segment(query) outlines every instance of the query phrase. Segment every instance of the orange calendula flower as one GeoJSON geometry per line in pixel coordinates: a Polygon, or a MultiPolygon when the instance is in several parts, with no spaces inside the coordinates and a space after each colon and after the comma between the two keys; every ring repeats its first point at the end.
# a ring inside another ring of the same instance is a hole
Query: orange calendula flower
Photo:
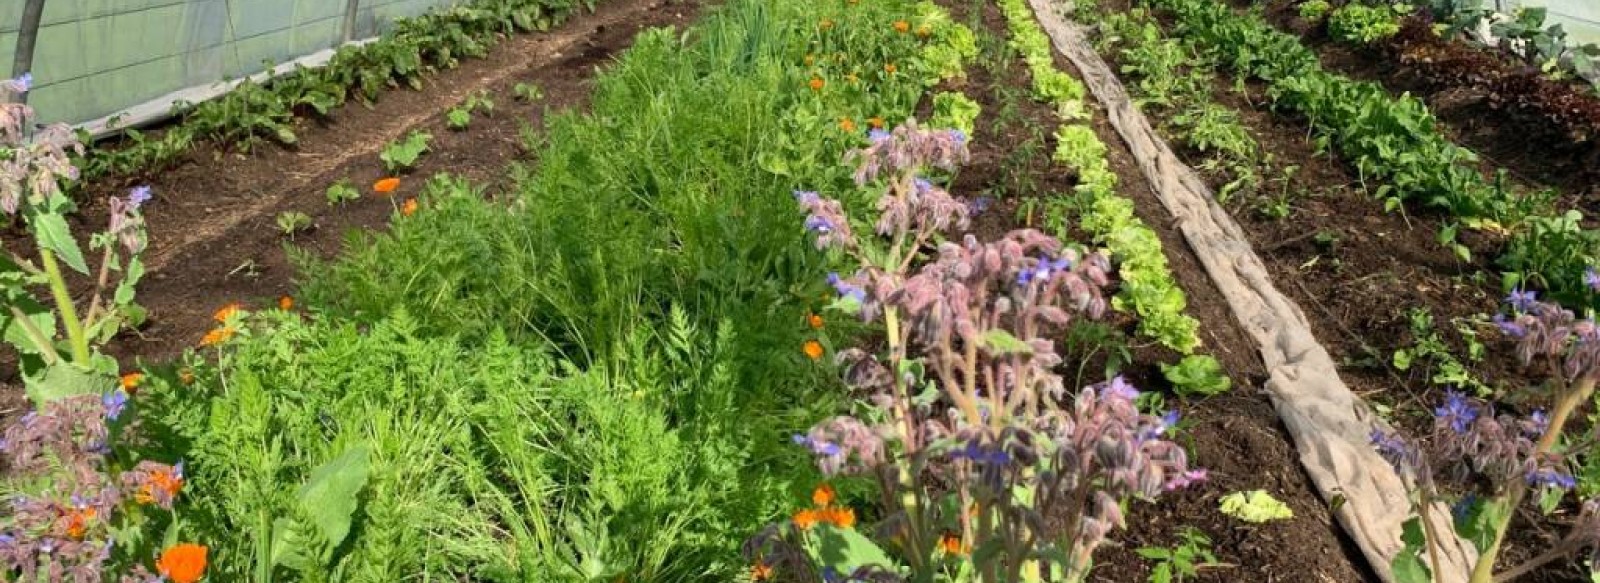
{"type": "Polygon", "coordinates": [[[819,77],[813,77],[808,84],[811,90],[815,92],[820,92],[825,85],[825,81],[819,77]]]}
{"type": "Polygon", "coordinates": [[[184,480],[180,462],[179,466],[168,466],[160,464],[150,464],[146,466],[139,466],[144,476],[138,483],[138,488],[135,494],[135,500],[142,504],[155,504],[165,508],[170,508],[178,495],[182,491],[184,480]]]}
{"type": "Polygon", "coordinates": [[[88,525],[97,517],[97,510],[92,507],[80,507],[69,510],[66,516],[67,528],[67,534],[71,538],[79,540],[83,539],[87,531],[88,525]]]}
{"type": "Polygon", "coordinates": [[[820,29],[825,31],[830,30],[834,27],[834,22],[830,19],[823,19],[820,23],[820,29]]]}
{"type": "Polygon", "coordinates": [[[869,120],[870,125],[874,128],[881,129],[883,128],[885,123],[882,117],[874,117],[869,120]]]}
{"type": "Polygon", "coordinates": [[[232,327],[221,327],[210,331],[204,336],[200,342],[200,346],[205,347],[218,345],[228,341],[234,335],[235,331],[232,327]]]}
{"type": "Polygon", "coordinates": [[[896,65],[892,63],[888,63],[884,65],[884,71],[887,73],[892,74],[896,73],[897,69],[896,65]]]}
{"type": "Polygon", "coordinates": [[[904,20],[894,21],[893,26],[894,30],[900,33],[907,33],[910,29],[910,23],[904,20]]]}
{"type": "Polygon", "coordinates": [[[814,504],[819,507],[826,507],[832,504],[836,497],[836,493],[833,487],[827,484],[821,484],[815,488],[812,494],[812,500],[814,504]]]}
{"type": "Polygon", "coordinates": [[[157,569],[160,574],[176,583],[195,583],[203,576],[207,562],[207,546],[190,543],[182,543],[169,548],[162,552],[157,562],[157,569]]]}
{"type": "Polygon", "coordinates": [[[771,579],[773,572],[772,566],[758,562],[752,566],[751,573],[751,577],[753,581],[765,581],[771,579]]]}
{"type": "Polygon", "coordinates": [[[852,529],[856,522],[856,517],[853,509],[846,507],[844,508],[831,508],[820,511],[822,521],[844,529],[852,529]]]}
{"type": "Polygon", "coordinates": [[[948,555],[962,555],[966,554],[966,547],[959,536],[952,533],[946,533],[941,536],[937,547],[948,555]]]}
{"type": "Polygon", "coordinates": [[[293,297],[289,295],[281,295],[278,300],[278,306],[280,310],[289,311],[293,309],[295,304],[295,301],[293,297]]]}
{"type": "Polygon", "coordinates": [[[821,513],[813,509],[806,509],[798,511],[794,514],[793,521],[796,527],[802,530],[809,530],[822,520],[821,513]]]}
{"type": "Polygon", "coordinates": [[[389,194],[396,190],[400,184],[400,178],[388,177],[376,181],[373,185],[373,190],[380,194],[389,194]]]}
{"type": "Polygon", "coordinates": [[[926,38],[931,35],[931,30],[928,26],[924,25],[925,26],[919,26],[916,30],[916,35],[922,38],[926,38]]]}
{"type": "Polygon", "coordinates": [[[179,371],[179,379],[182,384],[187,385],[191,385],[195,380],[195,375],[193,370],[189,368],[184,368],[179,371]]]}
{"type": "Polygon", "coordinates": [[[412,216],[418,209],[418,203],[416,199],[409,199],[402,205],[401,212],[403,216],[408,217],[412,216]]]}
{"type": "Polygon", "coordinates": [[[803,351],[806,356],[813,360],[817,360],[821,359],[824,353],[824,349],[821,343],[816,340],[807,340],[803,346],[803,351]]]}
{"type": "Polygon", "coordinates": [[[233,315],[245,307],[240,303],[234,302],[224,306],[215,312],[213,317],[216,322],[224,323],[233,315]]]}
{"type": "Polygon", "coordinates": [[[814,329],[821,329],[824,325],[824,320],[819,314],[812,313],[807,316],[807,322],[810,327],[814,329]]]}
{"type": "Polygon", "coordinates": [[[856,124],[848,117],[841,117],[839,123],[840,129],[848,133],[852,133],[856,131],[856,124]]]}
{"type": "Polygon", "coordinates": [[[139,372],[131,372],[121,376],[120,383],[123,390],[132,395],[141,384],[145,375],[139,372]]]}

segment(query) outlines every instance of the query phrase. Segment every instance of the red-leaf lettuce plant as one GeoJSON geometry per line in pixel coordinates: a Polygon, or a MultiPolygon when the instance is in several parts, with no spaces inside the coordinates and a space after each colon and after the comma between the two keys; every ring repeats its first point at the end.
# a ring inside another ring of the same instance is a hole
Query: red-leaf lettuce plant
{"type": "Polygon", "coordinates": [[[873,395],[863,415],[829,418],[794,440],[811,450],[825,475],[864,474],[877,477],[885,516],[869,539],[844,525],[800,519],[770,526],[744,548],[758,575],[810,580],[935,581],[1082,581],[1090,569],[1092,553],[1114,527],[1124,526],[1123,505],[1130,497],[1151,498],[1204,476],[1189,469],[1184,450],[1161,436],[1177,419],[1140,414],[1133,404],[1138,392],[1121,378],[1073,392],[1053,370],[1061,361],[1050,338],[1080,317],[1099,318],[1105,310],[1110,264],[1100,253],[1080,253],[1035,230],[1016,230],[988,243],[967,235],[958,242],[939,239],[945,229],[967,227],[969,207],[923,175],[931,170],[952,171],[969,157],[961,132],[919,129],[912,121],[889,132],[874,131],[870,145],[846,157],[857,164],[855,183],[879,193],[873,239],[859,237],[841,202],[810,191],[795,193],[819,248],[837,251],[860,266],[852,277],[829,276],[840,296],[835,306],[882,325],[888,341],[881,358],[854,347],[836,355],[850,385],[873,395]],[[913,266],[929,245],[936,249],[924,264],[913,266]]]}
{"type": "MultiPolygon", "coordinates": [[[[1593,396],[1596,379],[1600,377],[1600,329],[1592,319],[1578,319],[1572,311],[1536,299],[1533,291],[1514,291],[1507,300],[1511,314],[1496,314],[1495,323],[1508,336],[1517,341],[1516,356],[1524,365],[1543,368],[1552,409],[1536,409],[1524,417],[1497,413],[1493,405],[1449,391],[1443,404],[1435,409],[1433,433],[1425,440],[1411,440],[1397,434],[1374,431],[1373,444],[1414,485],[1417,508],[1428,509],[1430,502],[1444,500],[1441,482],[1463,485],[1466,492],[1454,506],[1456,531],[1478,547],[1481,553],[1469,580],[1473,583],[1508,581],[1588,547],[1600,559],[1600,498],[1584,501],[1579,518],[1565,537],[1541,555],[1497,574],[1494,570],[1508,527],[1518,507],[1534,493],[1551,505],[1577,484],[1568,467],[1573,456],[1591,450],[1596,440],[1595,434],[1563,440],[1563,431],[1575,411],[1593,396]]],[[[1406,550],[1394,559],[1394,570],[1401,583],[1418,583],[1434,579],[1428,566],[1437,564],[1434,555],[1439,535],[1426,528],[1428,522],[1415,518],[1406,524],[1406,550]]]]}

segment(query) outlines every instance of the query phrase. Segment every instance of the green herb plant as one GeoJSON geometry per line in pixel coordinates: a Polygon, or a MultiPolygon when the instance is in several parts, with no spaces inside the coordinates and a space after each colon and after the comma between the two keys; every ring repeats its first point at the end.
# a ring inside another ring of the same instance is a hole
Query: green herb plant
{"type": "Polygon", "coordinates": [[[1141,557],[1156,562],[1148,579],[1148,583],[1180,583],[1187,578],[1198,576],[1200,569],[1222,566],[1210,549],[1212,542],[1202,531],[1190,526],[1184,526],[1177,531],[1179,543],[1170,548],[1158,547],[1144,547],[1135,550],[1141,557]]]}
{"type": "Polygon", "coordinates": [[[432,139],[432,135],[420,130],[411,130],[404,139],[386,144],[380,153],[380,158],[391,174],[396,174],[413,168],[420,157],[429,150],[428,144],[432,139]]]}

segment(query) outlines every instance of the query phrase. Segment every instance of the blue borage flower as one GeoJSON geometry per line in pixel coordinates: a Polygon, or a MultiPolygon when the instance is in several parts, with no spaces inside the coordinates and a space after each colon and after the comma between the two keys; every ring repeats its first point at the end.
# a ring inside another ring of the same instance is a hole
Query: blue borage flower
{"type": "Polygon", "coordinates": [[[1457,523],[1466,520],[1467,516],[1475,502],[1477,501],[1477,497],[1475,493],[1468,493],[1451,506],[1451,513],[1453,518],[1457,523]]]}
{"type": "Polygon", "coordinates": [[[964,459],[969,460],[979,465],[1004,465],[1010,463],[1012,457],[1001,446],[993,444],[987,445],[983,444],[977,439],[970,439],[963,448],[952,451],[949,455],[953,459],[964,459]]]}
{"type": "Polygon", "coordinates": [[[840,447],[836,444],[821,440],[815,440],[803,434],[794,434],[791,439],[797,444],[808,448],[813,454],[827,456],[838,456],[841,452],[840,447]]]}
{"type": "Polygon", "coordinates": [[[827,278],[828,283],[834,287],[838,294],[842,297],[848,297],[860,302],[864,302],[866,298],[865,291],[861,288],[846,281],[835,272],[828,275],[827,278]]]}
{"type": "Polygon", "coordinates": [[[1027,285],[1035,280],[1042,281],[1048,280],[1055,272],[1070,270],[1073,262],[1065,258],[1059,259],[1040,258],[1036,266],[1032,268],[1022,270],[1018,273],[1017,280],[1018,285],[1027,285]]]}
{"type": "Polygon", "coordinates": [[[1467,399],[1462,393],[1455,391],[1447,391],[1445,403],[1435,409],[1434,413],[1437,420],[1448,425],[1457,434],[1465,434],[1477,419],[1479,415],[1478,408],[1467,399]]]}
{"type": "Polygon", "coordinates": [[[1576,486],[1576,479],[1570,475],[1546,468],[1540,468],[1526,474],[1526,481],[1530,486],[1541,487],[1553,487],[1565,490],[1576,486]]]}
{"type": "Polygon", "coordinates": [[[1584,279],[1583,277],[1585,285],[1593,291],[1600,292],[1600,273],[1593,267],[1589,267],[1585,269],[1584,279]]]}
{"type": "Polygon", "coordinates": [[[875,128],[868,131],[868,138],[873,142],[878,142],[889,139],[891,136],[890,132],[881,129],[875,128]]]}
{"type": "Polygon", "coordinates": [[[116,389],[102,396],[102,403],[105,409],[105,419],[113,421],[118,419],[125,409],[128,398],[127,393],[120,389],[116,389]]]}
{"type": "Polygon", "coordinates": [[[969,212],[971,216],[976,216],[986,211],[992,205],[992,200],[988,197],[978,197],[969,202],[969,212]]]}
{"type": "Polygon", "coordinates": [[[1510,337],[1519,339],[1525,336],[1527,332],[1524,326],[1509,318],[1505,314],[1497,313],[1492,318],[1492,322],[1505,334],[1510,337]]]}
{"type": "Polygon", "coordinates": [[[148,201],[152,198],[150,186],[142,185],[131,189],[128,200],[129,204],[134,208],[138,208],[148,201]]]}
{"type": "Polygon", "coordinates": [[[823,218],[815,216],[809,216],[805,221],[804,225],[807,230],[818,233],[829,233],[833,228],[832,224],[827,220],[823,218]]]}
{"type": "Polygon", "coordinates": [[[1537,293],[1531,290],[1513,289],[1504,301],[1520,312],[1527,312],[1537,301],[1537,293]]]}

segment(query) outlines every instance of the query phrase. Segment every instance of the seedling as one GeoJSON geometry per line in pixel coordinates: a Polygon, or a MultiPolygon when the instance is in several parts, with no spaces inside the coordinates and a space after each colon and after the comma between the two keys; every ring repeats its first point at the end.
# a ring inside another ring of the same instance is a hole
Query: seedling
{"type": "Polygon", "coordinates": [[[380,154],[380,158],[391,173],[397,173],[401,171],[411,169],[421,155],[429,150],[428,144],[432,138],[431,134],[414,130],[406,136],[404,140],[390,143],[385,146],[380,154]]]}
{"type": "Polygon", "coordinates": [[[543,99],[544,95],[541,88],[535,84],[525,83],[517,83],[513,88],[513,93],[518,101],[531,102],[543,99]]]}
{"type": "Polygon", "coordinates": [[[447,126],[454,130],[465,130],[469,126],[471,119],[471,112],[463,107],[459,107],[450,109],[446,114],[447,126]]]}
{"type": "Polygon", "coordinates": [[[360,198],[360,192],[351,185],[348,179],[342,179],[332,185],[326,190],[325,195],[330,206],[338,206],[348,202],[354,201],[360,198]]]}
{"type": "Polygon", "coordinates": [[[1186,526],[1177,531],[1181,542],[1171,548],[1155,547],[1146,547],[1136,550],[1140,556],[1157,562],[1148,580],[1151,583],[1181,583],[1187,577],[1197,576],[1200,568],[1223,566],[1211,551],[1211,541],[1204,533],[1193,527],[1186,526]]]}
{"type": "Polygon", "coordinates": [[[1256,490],[1245,492],[1236,492],[1226,495],[1220,499],[1220,509],[1222,513],[1250,523],[1260,523],[1293,518],[1293,512],[1289,507],[1263,490],[1256,490]]]}
{"type": "Polygon", "coordinates": [[[311,217],[302,212],[294,211],[286,211],[277,215],[276,221],[277,225],[282,233],[292,239],[298,233],[310,229],[312,225],[312,221],[311,217]]]}

